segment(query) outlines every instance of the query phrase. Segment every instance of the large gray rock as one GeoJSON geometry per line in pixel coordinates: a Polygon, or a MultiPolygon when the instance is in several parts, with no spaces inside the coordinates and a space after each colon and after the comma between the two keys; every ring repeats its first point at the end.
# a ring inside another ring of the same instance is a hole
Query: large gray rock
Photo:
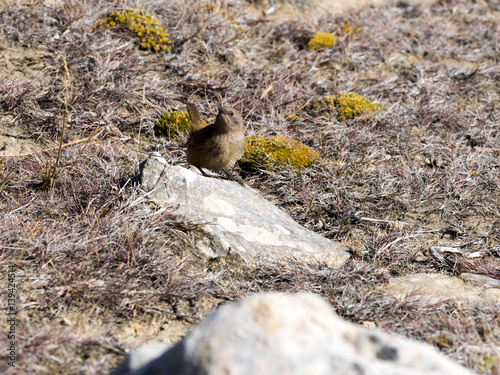
{"type": "MultiPolygon", "coordinates": [[[[340,374],[344,375],[373,374],[395,375],[472,374],[467,370],[454,363],[429,345],[375,330],[367,330],[338,318],[326,302],[316,295],[303,293],[299,294],[268,293],[253,296],[241,301],[228,304],[219,308],[196,327],[179,343],[143,368],[131,373],[135,375],[224,375],[302,375],[306,374],[323,375],[340,374]]],[[[129,372],[116,372],[121,375],[129,372]]]]}
{"type": "Polygon", "coordinates": [[[180,219],[200,224],[202,235],[198,237],[197,246],[199,250],[209,257],[230,256],[238,256],[249,262],[268,260],[275,258],[293,257],[304,260],[316,259],[324,261],[328,264],[335,265],[345,262],[349,256],[346,248],[315,233],[300,226],[281,210],[265,200],[255,191],[247,186],[243,187],[236,182],[213,178],[203,177],[199,172],[178,166],[171,166],[159,158],[149,158],[141,162],[140,169],[141,186],[147,193],[147,198],[161,204],[174,206],[173,215],[180,219]]]}

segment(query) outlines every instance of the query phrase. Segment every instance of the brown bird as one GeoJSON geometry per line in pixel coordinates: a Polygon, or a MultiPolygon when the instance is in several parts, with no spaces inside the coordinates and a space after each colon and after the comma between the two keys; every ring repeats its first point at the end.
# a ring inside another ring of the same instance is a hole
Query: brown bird
{"type": "Polygon", "coordinates": [[[244,133],[244,125],[242,117],[234,108],[228,107],[220,108],[214,124],[205,127],[200,114],[196,106],[191,103],[187,103],[187,108],[192,123],[187,144],[187,161],[190,165],[194,165],[201,171],[204,176],[209,176],[202,168],[213,170],[223,170],[231,180],[235,178],[225,169],[233,167],[236,162],[241,158],[245,150],[246,145],[246,141],[244,133]]]}

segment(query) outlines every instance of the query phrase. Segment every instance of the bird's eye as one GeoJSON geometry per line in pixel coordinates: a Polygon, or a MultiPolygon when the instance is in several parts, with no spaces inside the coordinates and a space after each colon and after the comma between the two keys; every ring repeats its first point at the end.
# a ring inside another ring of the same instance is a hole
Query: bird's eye
{"type": "Polygon", "coordinates": [[[228,112],[230,116],[234,116],[234,112],[232,111],[230,111],[228,112]]]}

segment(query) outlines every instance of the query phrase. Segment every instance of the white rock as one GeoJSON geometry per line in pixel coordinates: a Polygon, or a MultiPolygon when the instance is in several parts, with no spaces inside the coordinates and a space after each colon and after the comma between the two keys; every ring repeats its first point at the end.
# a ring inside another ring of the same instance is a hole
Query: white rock
{"type": "Polygon", "coordinates": [[[237,182],[204,177],[198,172],[178,166],[170,166],[150,157],[141,163],[140,176],[142,187],[146,192],[148,198],[160,204],[174,206],[173,215],[180,219],[204,224],[199,228],[203,234],[197,243],[198,249],[209,257],[225,256],[238,256],[249,262],[268,260],[275,258],[293,257],[305,260],[315,259],[324,261],[331,265],[343,264],[349,257],[347,248],[302,227],[291,219],[286,213],[264,199],[255,191],[249,187],[242,187],[237,182]]]}
{"type": "Polygon", "coordinates": [[[244,300],[222,306],[210,315],[174,347],[155,360],[132,374],[137,375],[218,375],[222,374],[233,375],[299,375],[310,374],[319,375],[350,374],[417,375],[450,374],[459,375],[472,374],[468,370],[454,363],[429,345],[375,330],[367,330],[337,317],[326,302],[316,295],[303,293],[299,294],[269,293],[252,296],[244,300]]]}

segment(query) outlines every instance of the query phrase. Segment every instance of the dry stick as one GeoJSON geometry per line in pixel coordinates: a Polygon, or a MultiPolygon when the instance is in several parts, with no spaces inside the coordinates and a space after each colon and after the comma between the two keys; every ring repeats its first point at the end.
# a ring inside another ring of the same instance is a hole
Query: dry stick
{"type": "MultiPolygon", "coordinates": [[[[139,111],[137,107],[138,112],[142,113],[141,114],[140,122],[139,127],[139,131],[137,137],[137,146],[138,150],[140,150],[141,146],[141,132],[143,120],[143,115],[142,111],[139,111]]],[[[146,99],[145,96],[145,85],[143,85],[142,95],[143,107],[145,104],[146,99]]],[[[139,159],[139,155],[137,155],[138,160],[139,159]]],[[[141,151],[137,151],[139,152],[141,151]]]]}
{"type": "Polygon", "coordinates": [[[435,232],[435,230],[429,230],[427,231],[423,231],[417,232],[411,235],[399,237],[397,238],[393,241],[381,247],[377,252],[377,253],[381,253],[391,246],[401,241],[416,237],[420,235],[420,234],[431,233],[435,232]]]}
{"type": "Polygon", "coordinates": [[[303,117],[310,120],[316,123],[322,124],[325,125],[329,125],[330,123],[326,121],[321,120],[308,115],[304,112],[302,112],[303,117]]]}
{"type": "Polygon", "coordinates": [[[56,161],[50,173],[51,177],[55,178],[57,174],[57,170],[59,162],[62,149],[63,141],[67,125],[68,115],[68,106],[70,94],[69,93],[70,78],[69,71],[66,60],[64,56],[62,56],[64,64],[65,72],[63,79],[63,83],[66,89],[65,96],[65,108],[63,120],[63,125],[59,145],[56,161]],[[52,176],[52,172],[54,173],[52,176]]]}
{"type": "Polygon", "coordinates": [[[33,201],[38,197],[34,197],[30,202],[24,205],[13,210],[6,214],[6,216],[14,213],[23,209],[27,207],[33,203],[33,201]]]}
{"type": "MultiPolygon", "coordinates": [[[[406,225],[414,226],[426,229],[428,230],[420,233],[426,233],[442,231],[439,229],[429,227],[416,223],[392,220],[374,219],[375,218],[364,217],[360,215],[363,211],[359,211],[358,213],[353,213],[355,214],[348,215],[348,218],[353,218],[358,221],[364,221],[377,223],[406,225]]],[[[326,212],[331,212],[331,211],[324,208],[326,212]]]]}
{"type": "Polygon", "coordinates": [[[361,221],[365,221],[378,223],[391,224],[399,224],[406,225],[415,226],[429,230],[429,232],[436,232],[441,230],[442,229],[438,229],[429,227],[416,223],[407,222],[401,221],[396,221],[388,220],[376,219],[365,217],[358,216],[357,219],[361,221]]]}

